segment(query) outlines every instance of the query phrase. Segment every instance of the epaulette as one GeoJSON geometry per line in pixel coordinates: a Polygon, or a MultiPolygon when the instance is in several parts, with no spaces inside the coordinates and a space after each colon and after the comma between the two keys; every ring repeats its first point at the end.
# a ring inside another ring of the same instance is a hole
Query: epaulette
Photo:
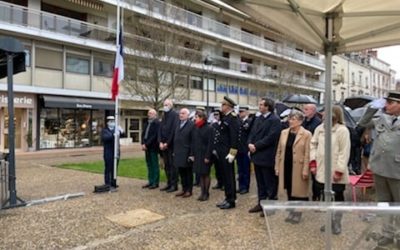
{"type": "Polygon", "coordinates": [[[235,117],[237,116],[237,115],[233,110],[230,114],[235,117]]]}

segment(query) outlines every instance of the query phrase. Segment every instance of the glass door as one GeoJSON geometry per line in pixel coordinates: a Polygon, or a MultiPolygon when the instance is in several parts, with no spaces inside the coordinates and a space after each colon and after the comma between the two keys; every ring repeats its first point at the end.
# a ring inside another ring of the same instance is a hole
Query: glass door
{"type": "MultiPolygon", "coordinates": [[[[24,112],[24,110],[19,108],[15,108],[14,111],[14,129],[15,145],[15,149],[21,149],[22,143],[22,120],[24,112]]],[[[9,123],[8,108],[4,109],[5,113],[4,134],[4,139],[5,149],[8,149],[9,145],[8,138],[9,140],[9,133],[8,129],[9,127],[9,123]]]]}
{"type": "Polygon", "coordinates": [[[128,126],[127,127],[127,134],[128,138],[131,138],[132,142],[135,143],[139,143],[141,139],[140,137],[141,135],[141,118],[137,117],[127,117],[126,120],[128,126]]]}

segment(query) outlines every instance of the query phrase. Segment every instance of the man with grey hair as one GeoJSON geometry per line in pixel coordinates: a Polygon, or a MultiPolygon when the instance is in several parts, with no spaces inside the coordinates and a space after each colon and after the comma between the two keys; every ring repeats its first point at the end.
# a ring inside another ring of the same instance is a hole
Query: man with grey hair
{"type": "Polygon", "coordinates": [[[157,117],[157,113],[155,109],[149,109],[148,114],[148,119],[143,129],[141,138],[142,138],[141,144],[142,146],[142,150],[145,151],[145,155],[146,163],[148,171],[148,183],[141,188],[146,188],[153,189],[158,188],[159,184],[159,174],[160,174],[159,170],[158,151],[159,151],[158,138],[159,122],[157,117]]]}
{"type": "MultiPolygon", "coordinates": [[[[317,112],[317,108],[315,104],[304,104],[303,109],[303,113],[304,111],[305,118],[302,124],[302,126],[313,134],[317,126],[318,127],[321,123],[321,119],[318,117],[317,112]]],[[[318,189],[316,185],[315,175],[311,173],[312,185],[312,201],[316,201],[320,199],[318,189]]]]}
{"type": "Polygon", "coordinates": [[[179,124],[178,122],[174,133],[173,164],[174,168],[177,168],[181,179],[182,191],[176,194],[177,197],[181,196],[182,198],[186,198],[192,196],[193,182],[193,169],[194,155],[192,151],[193,145],[194,123],[189,119],[190,111],[186,108],[182,108],[179,113],[179,124]]]}
{"type": "Polygon", "coordinates": [[[162,191],[173,192],[177,191],[178,179],[178,174],[176,169],[173,165],[172,159],[173,147],[173,140],[175,128],[178,120],[178,114],[173,109],[173,102],[169,99],[165,99],[163,109],[164,113],[162,119],[160,123],[160,127],[158,136],[159,146],[164,163],[164,166],[167,179],[167,185],[163,188],[159,189],[162,191]]]}
{"type": "Polygon", "coordinates": [[[302,125],[305,129],[309,130],[313,135],[314,132],[316,127],[321,124],[321,119],[318,117],[317,112],[317,108],[315,104],[305,104],[303,107],[303,111],[305,115],[305,120],[304,120],[302,125]]]}

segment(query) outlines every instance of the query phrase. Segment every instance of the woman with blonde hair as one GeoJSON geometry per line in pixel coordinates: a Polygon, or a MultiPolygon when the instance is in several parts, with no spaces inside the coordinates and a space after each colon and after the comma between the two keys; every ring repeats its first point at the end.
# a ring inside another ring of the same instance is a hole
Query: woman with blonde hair
{"type": "MultiPolygon", "coordinates": [[[[344,201],[344,192],[346,184],[349,182],[348,161],[349,160],[351,144],[350,139],[350,133],[344,122],[342,107],[336,105],[332,107],[332,155],[332,189],[334,192],[334,197],[335,201],[344,201]]],[[[311,140],[310,153],[310,171],[316,173],[317,187],[321,194],[323,194],[324,187],[325,165],[324,161],[325,147],[325,132],[324,123],[323,123],[317,127],[311,140]]],[[[332,218],[332,234],[341,234],[341,225],[342,213],[335,213],[332,218]]],[[[321,231],[325,231],[325,226],[321,227],[321,231]]]]}
{"type": "MultiPolygon", "coordinates": [[[[308,201],[309,173],[309,161],[310,143],[312,135],[313,134],[301,126],[304,120],[304,115],[301,111],[293,109],[289,114],[288,119],[289,128],[282,130],[279,141],[276,155],[275,166],[276,175],[279,176],[279,191],[281,192],[285,189],[287,194],[288,200],[297,200],[308,201]]],[[[301,212],[291,211],[285,221],[294,224],[296,224],[300,222],[302,216],[301,212]]]]}

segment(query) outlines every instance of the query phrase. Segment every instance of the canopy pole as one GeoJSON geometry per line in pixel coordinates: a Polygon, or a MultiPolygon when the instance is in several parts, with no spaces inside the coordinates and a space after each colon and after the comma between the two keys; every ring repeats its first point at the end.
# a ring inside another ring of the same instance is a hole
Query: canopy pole
{"type": "MultiPolygon", "coordinates": [[[[333,41],[333,18],[328,16],[326,20],[327,22],[327,38],[329,42],[325,50],[326,67],[325,74],[325,95],[324,99],[325,103],[324,119],[325,139],[325,150],[324,161],[325,165],[324,194],[325,202],[328,207],[332,201],[332,159],[331,155],[332,143],[332,100],[332,63],[333,41]]],[[[331,249],[331,223],[332,211],[328,209],[326,217],[325,230],[325,234],[326,242],[325,249],[331,249]]]]}

